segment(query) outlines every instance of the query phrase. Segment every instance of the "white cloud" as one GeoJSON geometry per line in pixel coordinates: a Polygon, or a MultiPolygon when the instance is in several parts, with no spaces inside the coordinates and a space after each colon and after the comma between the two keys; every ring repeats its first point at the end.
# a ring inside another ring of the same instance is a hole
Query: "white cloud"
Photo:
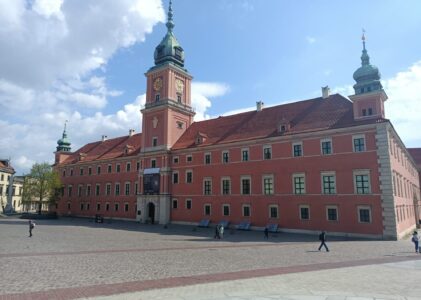
{"type": "Polygon", "coordinates": [[[229,87],[227,84],[221,83],[197,82],[192,82],[192,106],[194,107],[196,114],[194,120],[197,121],[205,120],[211,117],[205,113],[207,109],[211,107],[211,102],[209,98],[217,97],[222,96],[229,92],[229,87]]]}
{"type": "Polygon", "coordinates": [[[314,44],[316,42],[316,38],[314,37],[308,36],[307,35],[306,40],[309,44],[314,44]]]}

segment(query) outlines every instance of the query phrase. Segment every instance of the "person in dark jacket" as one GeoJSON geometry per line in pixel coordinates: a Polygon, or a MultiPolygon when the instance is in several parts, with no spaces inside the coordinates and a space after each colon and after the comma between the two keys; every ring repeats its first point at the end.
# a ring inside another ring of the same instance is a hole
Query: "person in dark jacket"
{"type": "Polygon", "coordinates": [[[35,223],[31,220],[30,219],[28,223],[29,225],[29,237],[32,237],[32,230],[34,229],[35,225],[35,223]]]}
{"type": "Polygon", "coordinates": [[[320,239],[321,243],[318,249],[318,252],[319,250],[320,252],[323,245],[328,253],[329,251],[329,250],[325,242],[326,242],[326,232],[324,231],[322,231],[319,236],[319,241],[320,239]]]}
{"type": "Polygon", "coordinates": [[[269,237],[269,231],[267,227],[265,227],[264,231],[264,235],[265,239],[268,239],[269,237]]]}

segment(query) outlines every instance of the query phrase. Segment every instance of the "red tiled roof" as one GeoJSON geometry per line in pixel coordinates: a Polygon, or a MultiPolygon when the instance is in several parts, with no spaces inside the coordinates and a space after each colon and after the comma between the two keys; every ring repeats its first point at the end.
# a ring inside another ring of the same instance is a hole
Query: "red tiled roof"
{"type": "Polygon", "coordinates": [[[7,165],[7,161],[4,161],[0,160],[0,171],[12,174],[16,173],[15,172],[14,168],[9,165],[7,165]]]}
{"type": "Polygon", "coordinates": [[[353,106],[351,101],[339,94],[335,94],[326,99],[318,98],[280,105],[272,107],[266,108],[260,111],[252,111],[193,123],[173,146],[173,150],[200,146],[204,146],[241,141],[264,138],[282,135],[288,135],[300,133],[353,126],[388,121],[385,119],[370,119],[355,121],[353,117],[353,106]],[[278,129],[280,125],[286,122],[289,123],[289,128],[285,133],[280,133],[278,129]],[[200,145],[194,144],[198,134],[207,136],[200,145]]]}
{"type": "Polygon", "coordinates": [[[103,160],[137,155],[139,153],[141,146],[141,133],[130,136],[124,136],[106,140],[104,141],[98,141],[87,144],[71,154],[61,165],[66,164],[73,164],[79,162],[83,162],[103,160]],[[130,150],[126,155],[126,148],[130,150]],[[83,159],[79,160],[82,155],[83,159]]]}
{"type": "Polygon", "coordinates": [[[421,148],[407,148],[408,151],[415,161],[418,167],[418,169],[421,169],[421,148]]]}

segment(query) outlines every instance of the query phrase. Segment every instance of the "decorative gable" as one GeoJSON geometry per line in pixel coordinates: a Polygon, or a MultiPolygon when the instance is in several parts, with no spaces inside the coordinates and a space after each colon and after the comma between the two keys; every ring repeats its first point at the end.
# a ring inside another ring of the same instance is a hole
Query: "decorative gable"
{"type": "Polygon", "coordinates": [[[206,143],[207,135],[200,132],[196,135],[195,142],[195,144],[198,145],[203,144],[205,141],[206,143]]]}
{"type": "Polygon", "coordinates": [[[126,155],[127,155],[131,153],[135,150],[135,147],[131,145],[126,144],[128,145],[125,146],[124,153],[126,155]]]}
{"type": "Polygon", "coordinates": [[[80,152],[79,155],[78,160],[81,161],[82,161],[86,158],[87,154],[85,153],[80,152]]]}
{"type": "Polygon", "coordinates": [[[279,123],[278,124],[278,133],[282,133],[280,134],[287,132],[291,129],[291,124],[287,119],[283,117],[279,123]]]}

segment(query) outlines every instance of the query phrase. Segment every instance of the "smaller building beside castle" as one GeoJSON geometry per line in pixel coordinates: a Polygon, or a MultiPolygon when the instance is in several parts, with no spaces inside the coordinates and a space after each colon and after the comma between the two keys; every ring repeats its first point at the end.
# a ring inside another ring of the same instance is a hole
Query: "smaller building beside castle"
{"type": "Polygon", "coordinates": [[[9,160],[5,159],[0,159],[0,207],[2,212],[20,212],[24,210],[24,206],[22,202],[22,195],[24,180],[24,176],[14,176],[15,172],[14,168],[11,165],[9,160]]]}

